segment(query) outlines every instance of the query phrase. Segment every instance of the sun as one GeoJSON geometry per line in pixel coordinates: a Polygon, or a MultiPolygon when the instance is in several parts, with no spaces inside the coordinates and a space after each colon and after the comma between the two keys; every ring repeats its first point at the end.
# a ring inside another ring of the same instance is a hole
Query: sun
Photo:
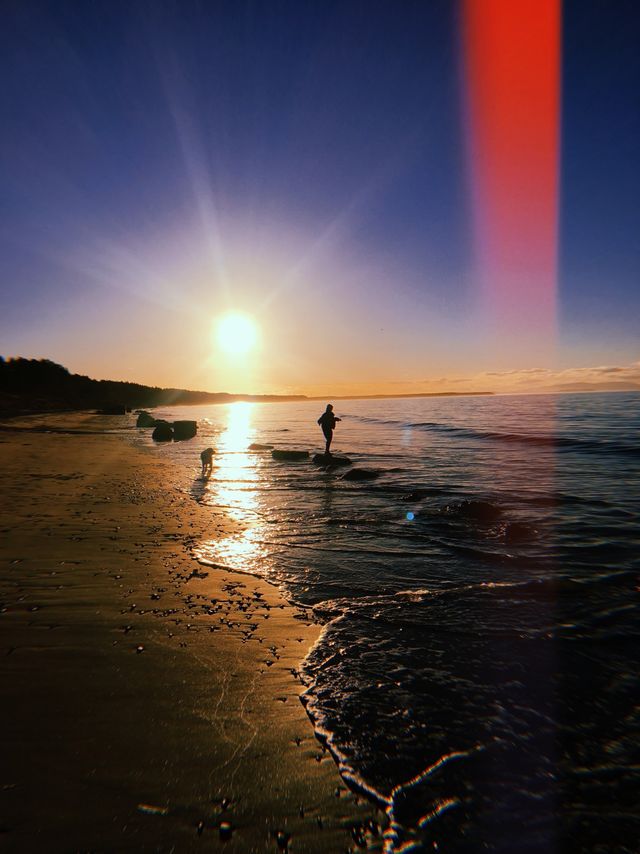
{"type": "Polygon", "coordinates": [[[255,348],[258,338],[258,329],[256,323],[248,316],[237,313],[232,313],[224,316],[217,321],[215,330],[217,343],[221,350],[230,355],[243,355],[255,348]]]}

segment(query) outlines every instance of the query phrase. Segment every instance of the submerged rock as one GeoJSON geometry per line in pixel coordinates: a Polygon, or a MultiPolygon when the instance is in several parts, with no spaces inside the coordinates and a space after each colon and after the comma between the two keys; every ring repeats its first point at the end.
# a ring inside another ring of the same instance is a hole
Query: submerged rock
{"type": "Polygon", "coordinates": [[[181,420],[173,422],[173,427],[174,439],[177,441],[190,439],[196,436],[197,432],[197,422],[192,420],[181,420]]]}
{"type": "Polygon", "coordinates": [[[253,451],[258,451],[273,450],[275,446],[268,444],[253,443],[249,445],[248,450],[253,451]]]}
{"type": "Polygon", "coordinates": [[[335,456],[331,454],[316,454],[311,461],[316,465],[330,467],[347,466],[352,464],[352,461],[348,458],[335,456]]]}
{"type": "Polygon", "coordinates": [[[172,441],[174,436],[173,430],[170,424],[165,421],[157,421],[152,435],[152,439],[157,442],[172,441]]]}
{"type": "Polygon", "coordinates": [[[343,475],[343,480],[352,481],[363,481],[372,480],[378,478],[380,474],[380,472],[373,470],[355,468],[343,475]]]}
{"type": "Polygon", "coordinates": [[[309,458],[309,452],[300,450],[276,450],[278,449],[272,451],[272,458],[276,460],[291,461],[297,461],[304,460],[309,458]]]}

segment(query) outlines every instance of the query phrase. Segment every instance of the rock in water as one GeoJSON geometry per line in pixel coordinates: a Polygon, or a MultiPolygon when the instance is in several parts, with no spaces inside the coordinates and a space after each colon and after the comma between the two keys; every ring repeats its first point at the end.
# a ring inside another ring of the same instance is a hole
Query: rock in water
{"type": "Polygon", "coordinates": [[[172,441],[174,436],[172,427],[168,422],[160,420],[162,421],[157,421],[152,435],[152,439],[157,442],[172,441]]]}
{"type": "Polygon", "coordinates": [[[149,412],[145,411],[140,411],[137,419],[136,426],[144,428],[156,426],[156,420],[149,412]]]}
{"type": "Polygon", "coordinates": [[[293,450],[276,450],[278,449],[272,451],[272,458],[276,460],[289,461],[297,461],[304,460],[309,458],[309,451],[293,450]]]}
{"type": "Polygon", "coordinates": [[[347,466],[352,464],[351,459],[344,457],[339,457],[329,454],[317,454],[313,457],[312,461],[315,465],[329,467],[347,466]]]}
{"type": "Polygon", "coordinates": [[[196,436],[197,432],[197,422],[190,420],[181,420],[173,422],[173,426],[174,440],[177,441],[190,439],[196,436]]]}
{"type": "Polygon", "coordinates": [[[256,443],[249,444],[248,450],[253,451],[258,451],[273,450],[274,446],[273,445],[256,443]]]}
{"type": "Polygon", "coordinates": [[[380,472],[372,470],[354,468],[343,476],[343,480],[352,481],[363,481],[376,479],[380,474],[380,472]]]}

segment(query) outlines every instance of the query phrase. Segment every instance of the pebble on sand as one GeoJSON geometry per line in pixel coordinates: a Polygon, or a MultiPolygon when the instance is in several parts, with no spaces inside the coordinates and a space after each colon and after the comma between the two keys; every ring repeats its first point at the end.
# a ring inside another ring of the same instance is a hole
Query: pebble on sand
{"type": "Polygon", "coordinates": [[[165,816],[169,813],[169,809],[165,807],[142,803],[137,805],[138,811],[145,814],[165,816]]]}
{"type": "Polygon", "coordinates": [[[276,842],[280,850],[284,851],[288,850],[289,843],[291,839],[291,834],[287,833],[288,832],[282,830],[278,830],[275,834],[276,842]]]}
{"type": "Polygon", "coordinates": [[[231,823],[225,821],[220,823],[219,831],[220,839],[223,840],[228,840],[232,838],[233,829],[231,823]]]}

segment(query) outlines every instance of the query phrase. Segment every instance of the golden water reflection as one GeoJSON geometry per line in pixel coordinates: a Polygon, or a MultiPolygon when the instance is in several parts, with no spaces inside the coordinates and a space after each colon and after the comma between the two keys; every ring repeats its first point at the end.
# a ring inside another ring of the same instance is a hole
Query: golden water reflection
{"type": "Polygon", "coordinates": [[[261,455],[247,450],[256,432],[253,422],[256,404],[245,402],[237,402],[226,405],[226,427],[219,437],[214,458],[214,468],[207,487],[206,504],[220,509],[230,519],[239,524],[233,534],[203,542],[197,551],[200,556],[229,568],[255,574],[263,574],[266,551],[263,543],[265,524],[257,488],[260,476],[261,455]]]}

